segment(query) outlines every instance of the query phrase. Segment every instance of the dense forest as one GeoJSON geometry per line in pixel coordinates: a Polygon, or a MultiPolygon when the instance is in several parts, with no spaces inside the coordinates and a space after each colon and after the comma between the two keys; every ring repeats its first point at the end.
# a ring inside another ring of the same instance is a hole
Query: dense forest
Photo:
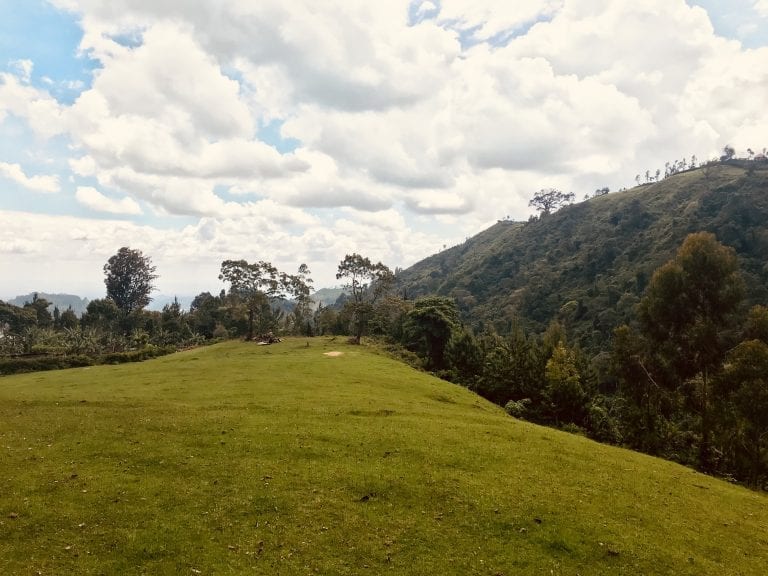
{"type": "Polygon", "coordinates": [[[104,265],[107,297],[89,302],[83,316],[56,308],[38,294],[21,306],[0,303],[0,373],[137,360],[227,338],[274,341],[280,336],[349,335],[355,343],[367,336],[412,365],[469,388],[505,408],[510,415],[651,453],[763,488],[768,481],[768,189],[768,166],[729,159],[693,169],[668,172],[666,178],[611,195],[604,189],[588,200],[556,209],[549,206],[527,222],[502,221],[475,237],[397,273],[356,253],[339,262],[337,277],[347,288],[332,305],[313,302],[309,267],[303,265],[295,274],[284,273],[266,261],[226,260],[218,277],[228,286],[218,294],[200,293],[186,311],[176,302],[154,312],[146,309],[156,275],[150,257],[125,246],[104,265]]]}

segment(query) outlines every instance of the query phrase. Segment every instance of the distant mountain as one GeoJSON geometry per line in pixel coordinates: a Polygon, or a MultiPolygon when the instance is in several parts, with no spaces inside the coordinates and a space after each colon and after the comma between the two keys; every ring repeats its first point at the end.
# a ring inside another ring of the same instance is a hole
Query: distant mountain
{"type": "Polygon", "coordinates": [[[76,295],[64,294],[53,294],[41,292],[18,296],[6,302],[10,304],[21,307],[26,303],[31,302],[37,293],[38,298],[43,298],[47,300],[51,303],[49,310],[53,312],[54,307],[58,307],[61,312],[67,310],[70,306],[77,316],[81,316],[85,311],[89,302],[88,298],[82,298],[76,295]]]}
{"type": "Polygon", "coordinates": [[[432,294],[450,296],[457,300],[465,322],[476,329],[492,328],[506,334],[518,326],[532,332],[542,332],[554,318],[564,323],[569,335],[589,350],[603,349],[616,326],[634,317],[634,309],[654,271],[671,258],[689,233],[700,231],[714,232],[720,242],[737,250],[747,288],[747,304],[768,304],[768,164],[740,161],[707,166],[672,176],[657,183],[643,185],[627,191],[596,197],[526,223],[502,221],[462,244],[427,258],[398,274],[399,289],[411,298],[432,294]]]}
{"type": "Polygon", "coordinates": [[[336,303],[337,299],[343,294],[345,293],[345,289],[337,287],[333,288],[322,288],[313,293],[311,297],[316,304],[321,304],[324,306],[330,306],[336,303]]]}

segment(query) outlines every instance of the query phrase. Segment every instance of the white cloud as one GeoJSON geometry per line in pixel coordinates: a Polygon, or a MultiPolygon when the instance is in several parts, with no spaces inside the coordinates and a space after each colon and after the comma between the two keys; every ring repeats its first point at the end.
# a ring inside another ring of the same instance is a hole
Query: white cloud
{"type": "Polygon", "coordinates": [[[417,16],[423,17],[428,15],[433,14],[439,10],[436,4],[428,0],[420,3],[417,8],[415,12],[417,16]]]}
{"type": "MultiPolygon", "coordinates": [[[[767,129],[764,96],[768,91],[768,49],[744,50],[739,42],[716,36],[706,11],[680,0],[533,0],[524,3],[493,0],[392,1],[342,0],[313,1],[175,0],[57,0],[56,4],[76,12],[85,32],[79,49],[102,64],[74,104],[60,104],[47,92],[29,85],[25,67],[0,75],[0,118],[12,116],[26,121],[38,138],[66,137],[71,145],[68,163],[81,202],[126,213],[141,206],[158,218],[182,216],[192,223],[184,231],[142,230],[148,247],[167,263],[182,255],[204,259],[210,269],[223,257],[270,258],[290,266],[303,262],[332,270],[345,253],[358,250],[395,266],[408,264],[445,244],[451,245],[502,217],[528,218],[528,198],[540,188],[556,187],[582,195],[604,185],[614,190],[632,182],[634,175],[684,155],[708,158],[727,144],[760,149],[767,129]],[[296,146],[284,153],[285,141],[259,141],[267,125],[296,146]],[[122,198],[119,204],[83,184],[83,179],[122,198]]],[[[91,240],[104,231],[99,223],[77,222],[91,240]]],[[[753,6],[764,13],[765,0],[753,6]]]]}
{"type": "Polygon", "coordinates": [[[60,191],[60,185],[58,176],[54,175],[45,175],[27,176],[19,164],[13,163],[0,162],[0,176],[11,180],[32,191],[47,193],[56,193],[60,191]]]}
{"type": "Polygon", "coordinates": [[[35,133],[45,138],[49,138],[64,133],[66,128],[63,110],[56,100],[49,94],[26,84],[18,76],[8,73],[0,73],[0,118],[9,113],[26,121],[35,133]]]}
{"type": "Polygon", "coordinates": [[[754,8],[759,15],[764,18],[768,18],[768,0],[754,0],[754,8]]]}
{"type": "Polygon", "coordinates": [[[565,0],[529,0],[525,2],[510,2],[506,0],[442,0],[439,17],[443,22],[454,28],[465,31],[471,31],[471,36],[476,40],[487,40],[499,35],[511,34],[522,26],[553,15],[563,6],[565,0]]]}
{"type": "Polygon", "coordinates": [[[142,210],[137,202],[128,197],[117,200],[107,197],[93,187],[78,187],[76,193],[76,198],[79,203],[94,211],[104,212],[116,214],[135,215],[142,214],[142,210]]]}
{"type": "Polygon", "coordinates": [[[31,79],[31,75],[34,67],[34,63],[28,59],[21,59],[19,60],[15,60],[10,62],[10,68],[15,71],[17,75],[21,81],[28,84],[31,79]]]}

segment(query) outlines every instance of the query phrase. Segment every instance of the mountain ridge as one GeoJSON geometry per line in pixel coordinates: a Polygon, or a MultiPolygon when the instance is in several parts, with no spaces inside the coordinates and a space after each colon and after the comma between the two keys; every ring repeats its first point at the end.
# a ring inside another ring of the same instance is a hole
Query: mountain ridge
{"type": "Polygon", "coordinates": [[[632,320],[634,309],[654,271],[671,258],[689,232],[706,231],[714,233],[721,242],[737,251],[747,287],[746,304],[768,303],[768,270],[764,255],[768,253],[768,168],[756,163],[733,162],[715,164],[673,175],[657,183],[645,184],[623,192],[599,196],[525,222],[501,221],[461,244],[427,258],[398,274],[398,286],[410,299],[433,294],[455,298],[465,323],[477,330],[493,329],[506,334],[518,327],[541,333],[552,320],[559,320],[583,347],[594,350],[604,348],[616,326],[632,320]]]}

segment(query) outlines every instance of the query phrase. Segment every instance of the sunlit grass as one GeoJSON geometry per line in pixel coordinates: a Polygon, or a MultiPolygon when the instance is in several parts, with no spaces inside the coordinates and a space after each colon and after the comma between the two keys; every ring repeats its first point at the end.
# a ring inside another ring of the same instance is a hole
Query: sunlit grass
{"type": "Polygon", "coordinates": [[[715,480],[673,464],[513,420],[496,407],[458,387],[427,376],[362,348],[316,339],[287,341],[271,347],[232,342],[133,365],[105,366],[0,378],[0,565],[6,574],[540,574],[764,574],[768,559],[768,497],[715,480]],[[323,355],[331,350],[344,352],[336,358],[323,355]]]}

